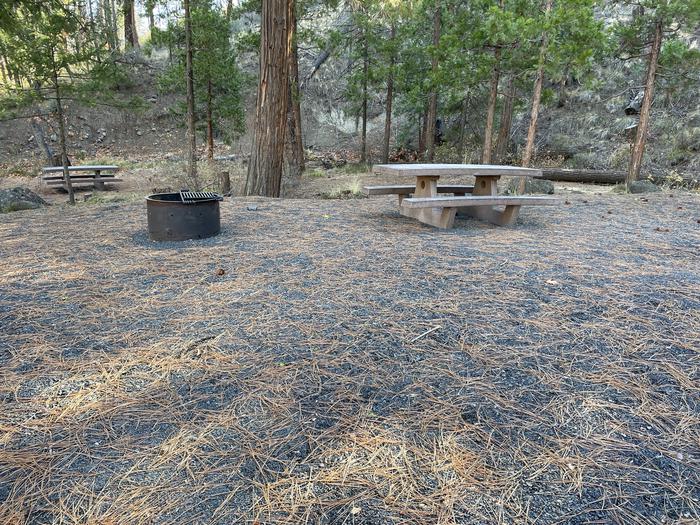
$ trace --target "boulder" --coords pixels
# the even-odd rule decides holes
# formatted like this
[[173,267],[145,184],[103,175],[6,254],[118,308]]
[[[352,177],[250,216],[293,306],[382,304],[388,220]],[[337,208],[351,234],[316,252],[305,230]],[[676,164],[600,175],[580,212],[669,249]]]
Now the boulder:
[[[550,195],[555,193],[553,184],[550,180],[528,178],[526,181],[525,194],[548,194]],[[520,178],[512,178],[508,184],[506,192],[509,194],[517,194],[520,182]]]
[[29,189],[20,187],[16,187],[11,189],[0,190],[0,213],[5,213],[15,211],[39,208],[48,205],[43,199]]
[[629,192],[633,194],[639,194],[646,193],[659,192],[660,188],[652,182],[645,180],[637,180],[639,181],[634,181],[629,184],[628,187]]

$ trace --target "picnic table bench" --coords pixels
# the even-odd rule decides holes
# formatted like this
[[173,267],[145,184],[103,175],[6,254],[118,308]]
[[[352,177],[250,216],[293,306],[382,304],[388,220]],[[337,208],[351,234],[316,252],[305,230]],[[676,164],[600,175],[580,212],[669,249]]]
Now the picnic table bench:
[[[501,226],[513,224],[516,220],[521,206],[528,205],[550,205],[557,204],[558,200],[550,197],[528,196],[498,196],[497,183],[501,176],[532,177],[542,177],[542,170],[510,166],[459,164],[387,164],[373,166],[373,173],[380,174],[415,177],[416,181],[415,185],[382,186],[365,186],[365,191],[368,195],[397,194],[399,198],[400,213],[424,223],[441,228],[452,228],[457,213],[477,218]],[[441,175],[468,175],[476,177],[474,186],[454,185],[439,185],[438,181]],[[452,193],[454,196],[440,196],[441,193]],[[504,209],[495,208],[503,205]]]
[[[71,186],[91,185],[97,190],[105,190],[105,183],[119,183],[124,181],[115,177],[115,174],[119,167],[115,165],[86,165],[82,166],[68,166],[69,175]],[[41,182],[47,186],[52,187],[62,186],[66,190],[63,174],[63,167],[47,167],[42,170]]]

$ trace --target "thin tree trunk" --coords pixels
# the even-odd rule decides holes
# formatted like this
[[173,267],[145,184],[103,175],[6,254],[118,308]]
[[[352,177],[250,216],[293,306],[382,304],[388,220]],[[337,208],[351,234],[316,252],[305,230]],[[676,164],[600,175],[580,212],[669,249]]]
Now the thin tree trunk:
[[111,0],[102,0],[102,26],[104,29],[108,46],[111,52],[118,50],[118,45],[116,37],[116,33],[114,30],[114,15],[112,9],[112,4]]
[[146,2],[146,7],[149,24],[149,33],[153,33],[155,26],[154,10],[154,6],[152,2]]
[[289,89],[288,82],[289,67],[288,60],[291,49],[291,22],[294,0],[262,0],[260,60],[260,74],[256,107],[256,118],[245,190],[245,195],[259,195],[273,197],[280,197],[281,178],[283,170]]
[[186,77],[187,117],[187,176],[188,182],[194,185],[194,190],[201,190],[197,175],[196,154],[196,132],[195,109],[195,102],[193,68],[192,33],[190,10],[190,0],[184,0],[185,38],[186,62],[186,69],[185,73]]
[[501,115],[500,126],[495,148],[495,161],[499,163],[504,160],[507,149],[511,131],[513,111],[515,98],[515,86],[514,77],[512,74],[508,80],[505,98]]
[[559,84],[559,89],[557,103],[557,107],[561,108],[565,107],[568,99],[568,95],[566,87],[568,73],[565,73]]
[[[484,144],[482,154],[482,163],[487,164],[491,164],[492,152],[493,129],[497,102],[498,88],[500,77],[501,47],[498,44],[494,51],[494,63],[492,69],[490,87],[490,92],[484,136]],[[500,0],[499,5],[500,9],[504,10],[504,0]]]
[[494,51],[494,64],[492,70],[490,86],[490,92],[485,129],[484,136],[484,142],[482,154],[482,164],[490,164],[492,156],[492,141],[494,120],[496,109],[498,89],[500,74],[500,68],[501,50],[498,46]]
[[213,124],[212,107],[212,83],[210,78],[207,83],[207,137],[208,143],[207,154],[209,161],[213,160],[214,152]]
[[139,49],[139,44],[136,25],[135,7],[134,0],[123,0],[124,33],[125,46],[125,50],[132,49]]
[[[540,53],[536,78],[533,91],[530,120],[525,147],[521,163],[523,167],[529,167],[533,156],[538,117],[544,76],[544,66],[546,58],[548,42],[548,35],[545,30],[542,37],[542,42],[540,48]],[[519,192],[524,193],[526,185],[526,177],[522,177],[519,184]],[[550,14],[553,0],[547,0],[544,13]]]
[[298,59],[297,46],[297,27],[296,14],[293,10],[292,14],[293,18],[290,23],[292,44],[289,57],[289,77],[288,82],[289,86],[287,119],[288,123],[288,153],[287,166],[289,175],[293,178],[299,178],[305,169],[304,159],[303,136],[302,134],[300,100]]
[[10,78],[11,78],[7,66],[7,60],[4,56],[5,52],[0,45],[0,75],[2,78],[3,82],[9,82]]
[[69,204],[75,205],[75,198],[68,168],[69,164],[68,162],[64,116],[64,112],[62,102],[59,83],[54,54],[53,49],[52,52],[53,80],[59,128],[59,136],[64,183],[69,195]]
[[43,130],[39,122],[38,116],[31,119],[31,123],[35,139],[38,145],[41,147],[45,154],[47,159],[47,166],[56,166],[56,158],[54,153],[47,141]]
[[363,73],[362,96],[362,121],[361,144],[361,152],[360,159],[361,163],[367,163],[367,125],[368,103],[368,83],[369,63],[368,38],[365,27],[363,31]]
[[426,141],[428,121],[429,103],[427,99],[425,102],[424,109],[422,114],[419,118],[419,136],[418,153],[418,157],[422,159],[424,157],[426,149]]
[[[388,163],[389,159],[389,153],[391,133],[393,97],[393,92],[395,57],[392,47],[391,55],[389,61],[389,68],[387,82],[386,109],[385,116],[385,123],[384,138],[382,158],[382,163]],[[396,29],[394,24],[392,24],[390,34],[390,41],[393,45],[396,35]]]
[[230,21],[233,11],[233,0],[227,0],[226,13],[226,19]]
[[89,22],[90,32],[95,50],[97,63],[101,63],[101,47],[99,39],[99,33],[98,29],[99,21],[99,5],[95,6],[98,12],[96,17],[93,7],[92,0],[87,0],[86,8],[88,12],[88,16]]
[[435,49],[435,53],[432,58],[432,62],[431,67],[433,79],[429,101],[425,132],[425,146],[427,153],[427,161],[432,162],[434,158],[435,148],[435,130],[437,115],[437,86],[434,80],[437,76],[439,64],[437,49],[440,43],[441,23],[441,5],[439,0],[436,1],[434,16],[433,41],[433,45]]
[[628,185],[639,178],[647,137],[650,115],[651,106],[653,101],[656,73],[663,35],[663,20],[657,20],[655,27],[654,39],[648,61],[645,83],[645,89],[635,138],[633,143],[626,183]]
[[466,135],[465,131],[468,107],[468,92],[462,102],[459,120],[459,133],[457,149],[457,155],[460,159],[464,159],[466,148]]

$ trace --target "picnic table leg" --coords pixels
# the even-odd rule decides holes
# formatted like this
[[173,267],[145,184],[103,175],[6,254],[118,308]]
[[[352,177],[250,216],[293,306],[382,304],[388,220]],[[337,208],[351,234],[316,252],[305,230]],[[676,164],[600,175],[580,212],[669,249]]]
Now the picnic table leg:
[[[500,226],[507,226],[515,223],[519,214],[520,206],[506,206],[504,210],[499,210],[492,207],[463,207],[459,208],[459,214],[468,216]],[[476,176],[475,185],[472,195],[476,196],[495,196],[498,194],[497,183],[499,176]]]
[[[94,189],[97,190],[105,190],[105,183],[102,181],[95,181],[94,184]],[[101,171],[99,170],[95,170],[95,174],[96,178],[100,178]]]
[[[440,228],[453,228],[456,213],[456,208],[444,208],[440,207],[430,208],[406,208],[400,205],[400,213],[405,216],[411,217],[416,219],[423,223]],[[416,181],[416,189],[413,195],[416,198],[424,198],[435,197],[438,195],[437,188],[437,182],[440,176],[417,176]]]

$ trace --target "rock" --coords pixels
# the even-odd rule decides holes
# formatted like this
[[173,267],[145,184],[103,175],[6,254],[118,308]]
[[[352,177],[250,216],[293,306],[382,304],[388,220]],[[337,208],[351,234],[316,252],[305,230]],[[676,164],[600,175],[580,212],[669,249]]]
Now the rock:
[[140,130],[137,130],[136,133],[137,136],[142,136],[143,134],[144,133]]
[[42,198],[27,188],[16,187],[11,189],[0,190],[0,213],[5,213],[15,211],[39,208],[48,204]]
[[[548,180],[527,178],[524,194],[554,194],[554,186],[552,182]],[[511,194],[517,194],[520,182],[520,178],[512,178],[507,187],[506,193]]]
[[629,184],[628,187],[629,192],[633,194],[639,194],[646,193],[659,192],[660,188],[653,183],[649,181],[643,180],[638,181],[634,181]]

